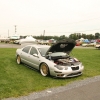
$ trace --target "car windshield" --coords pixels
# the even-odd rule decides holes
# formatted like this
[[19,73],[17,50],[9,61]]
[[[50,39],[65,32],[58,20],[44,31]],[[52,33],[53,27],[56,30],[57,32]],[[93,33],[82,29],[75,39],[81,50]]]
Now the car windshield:
[[49,48],[50,47],[45,47],[43,48],[38,48],[39,52],[40,52],[41,56],[45,56],[46,53]]

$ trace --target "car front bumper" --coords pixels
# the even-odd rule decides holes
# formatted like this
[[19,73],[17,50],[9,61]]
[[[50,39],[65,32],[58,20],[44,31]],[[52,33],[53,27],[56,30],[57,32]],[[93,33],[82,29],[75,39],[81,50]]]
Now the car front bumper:
[[82,75],[84,68],[84,66],[80,66],[82,67],[78,69],[80,70],[74,70],[74,72],[71,68],[67,70],[56,70],[54,71],[55,70],[50,71],[50,75],[51,75],[55,77],[64,78],[70,77],[74,77]]

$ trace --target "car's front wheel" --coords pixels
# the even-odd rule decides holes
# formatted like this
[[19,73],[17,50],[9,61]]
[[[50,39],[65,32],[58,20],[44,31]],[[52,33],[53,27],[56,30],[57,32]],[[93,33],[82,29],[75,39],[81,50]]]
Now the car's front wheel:
[[18,55],[16,60],[17,62],[17,64],[21,64],[21,59],[19,55]]
[[42,63],[40,67],[40,71],[41,75],[45,76],[49,76],[50,75],[48,65],[44,63]]

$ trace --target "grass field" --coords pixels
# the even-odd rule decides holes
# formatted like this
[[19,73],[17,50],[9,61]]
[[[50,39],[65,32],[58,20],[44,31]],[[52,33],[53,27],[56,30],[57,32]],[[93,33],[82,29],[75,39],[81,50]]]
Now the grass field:
[[49,77],[44,77],[37,71],[30,69],[23,64],[21,65],[17,65],[15,57],[15,53],[16,49],[14,48],[0,48],[0,99],[4,98],[15,97],[23,95],[27,95],[32,92],[40,91],[49,88],[54,87],[63,86],[77,80],[81,80],[86,78],[91,77],[98,75],[100,75],[100,50],[92,49],[84,49],[78,48],[80,49],[75,48],[72,53],[73,55],[81,61],[82,61],[85,68],[82,76],[77,77],[73,78],[62,79]]

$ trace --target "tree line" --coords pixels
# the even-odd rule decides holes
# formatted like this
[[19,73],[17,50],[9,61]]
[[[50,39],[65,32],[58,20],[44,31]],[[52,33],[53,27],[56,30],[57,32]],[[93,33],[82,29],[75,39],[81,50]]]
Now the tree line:
[[96,39],[100,39],[100,33],[96,32],[98,33],[95,33],[95,35],[91,34],[86,35],[88,34],[78,33],[70,34],[68,37],[64,35],[58,36],[43,36],[45,35],[37,36],[32,36],[36,39],[45,40],[54,39],[58,41],[60,40],[64,40],[68,38],[70,38],[76,40],[82,38],[92,40]]

